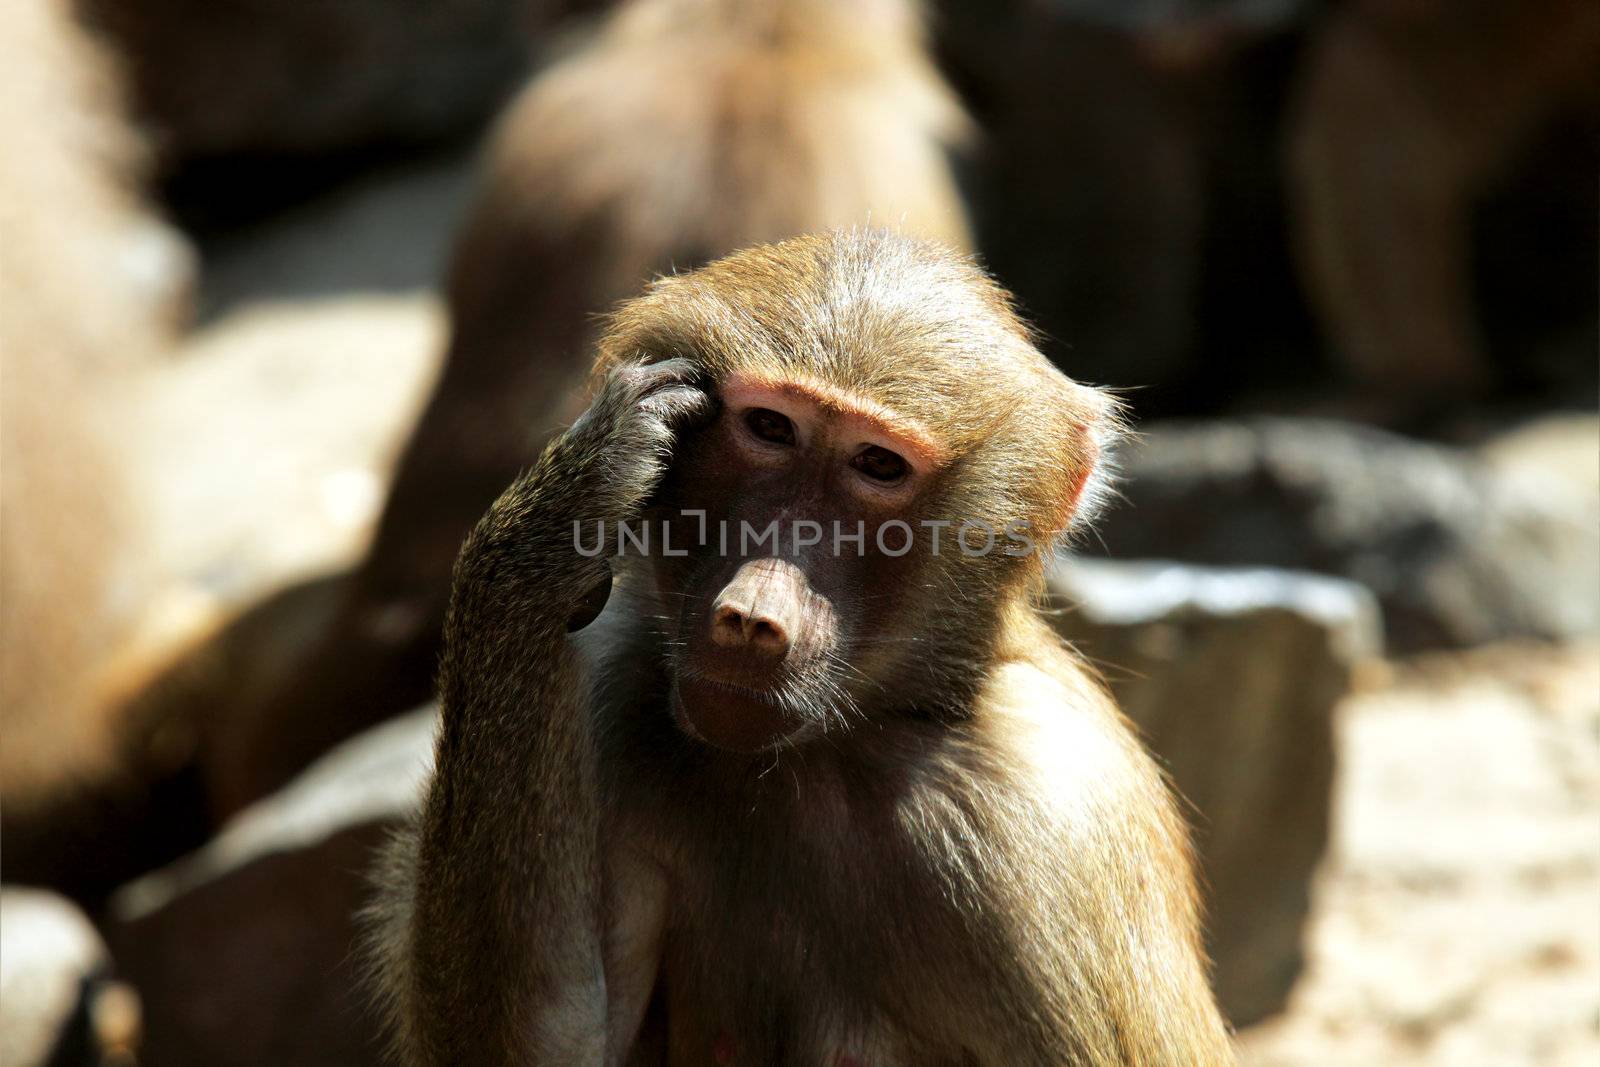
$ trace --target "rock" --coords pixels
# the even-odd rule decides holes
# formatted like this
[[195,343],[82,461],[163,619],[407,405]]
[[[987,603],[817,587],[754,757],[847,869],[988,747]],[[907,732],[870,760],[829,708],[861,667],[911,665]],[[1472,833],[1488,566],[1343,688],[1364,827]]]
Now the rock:
[[45,1064],[131,1064],[139,1026],[139,1003],[128,988],[107,978],[110,963],[107,949],[87,917],[66,899],[41,890],[5,887],[0,896],[0,1067],[41,1067]]
[[1496,434],[1477,450],[1500,477],[1527,484],[1549,495],[1567,496],[1578,506],[1600,516],[1600,418],[1591,412],[1546,415]]
[[[1342,576],[1366,584],[1379,598],[1391,649],[1401,652],[1443,647],[1463,647],[1509,637],[1561,638],[1600,631],[1600,526],[1592,493],[1584,494],[1523,464],[1491,461],[1472,451],[1409,440],[1373,428],[1328,421],[1257,418],[1237,421],[1163,423],[1148,427],[1122,460],[1124,504],[1109,512],[1097,530],[1107,555],[1126,558],[1173,558],[1205,564],[1274,566]],[[1600,431],[1590,422],[1590,449],[1600,448]]]
[[265,306],[277,311],[312,313],[318,303],[339,298],[384,296],[411,297],[436,302],[455,235],[470,201],[478,175],[478,152],[463,149],[389,167],[253,226],[209,241],[198,312],[208,326],[220,319],[257,313]]
[[155,518],[156,552],[169,569],[237,608],[310,573],[348,566],[370,539],[393,460],[438,371],[447,325],[435,287],[474,173],[468,156],[387,172],[208,248],[207,270],[198,300],[201,320],[172,360],[132,398],[151,413],[149,432],[129,444],[129,465]]
[[1303,964],[1301,937],[1310,910],[1309,887],[1328,840],[1334,757],[1332,713],[1351,688],[1356,665],[1379,653],[1377,608],[1368,592],[1348,581],[1282,571],[1203,568],[1159,562],[1119,563],[1073,559],[1055,568],[1050,590],[1072,605],[1055,616],[1056,629],[1098,667],[1189,805],[1210,905],[1208,926],[1218,994],[1228,1018],[1242,1026],[1281,1009]]
[[367,870],[396,817],[415,804],[431,753],[434,713],[427,708],[381,725],[330,752],[284,790],[243,812],[197,854],[124,887],[114,898],[106,933],[123,972],[144,997],[147,1062],[347,1067],[383,1063],[375,1016],[360,981],[354,912],[369,898]]

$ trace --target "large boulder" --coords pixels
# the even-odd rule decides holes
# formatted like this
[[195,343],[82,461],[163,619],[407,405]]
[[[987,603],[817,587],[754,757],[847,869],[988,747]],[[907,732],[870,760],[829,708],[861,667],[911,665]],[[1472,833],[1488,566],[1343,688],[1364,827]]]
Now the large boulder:
[[[1124,558],[1171,558],[1205,564],[1269,566],[1343,576],[1367,585],[1379,598],[1392,651],[1470,646],[1508,637],[1558,638],[1600,631],[1600,531],[1593,485],[1585,492],[1526,463],[1512,467],[1491,454],[1410,440],[1369,427],[1339,422],[1262,417],[1249,420],[1163,423],[1148,427],[1122,460],[1125,503],[1109,512],[1097,530],[1107,555]],[[1586,431],[1591,452],[1600,447],[1600,431],[1591,419]]]
[[356,913],[371,894],[367,876],[376,851],[398,818],[415,803],[431,753],[434,713],[426,708],[380,726],[332,751],[284,790],[243,812],[203,849],[182,861],[130,884],[115,896],[105,933],[123,973],[138,989],[145,1005],[146,1037],[142,1062],[154,1065],[226,1063],[242,1067],[294,1064],[298,1067],[353,1067],[384,1062],[376,1017],[361,982]]
[[1119,563],[1080,560],[1064,563],[1051,574],[1051,591],[1065,603],[1054,616],[1056,627],[1102,674],[1181,794],[1193,822],[1210,908],[1208,930],[1218,995],[1230,1020],[1242,1026],[1281,1009],[1303,964],[1302,931],[1310,910],[1310,884],[1327,845],[1334,764],[1333,711],[1352,688],[1356,668],[1380,652],[1379,621],[1370,593],[1347,581],[1281,571],[1204,568],[1159,562]]

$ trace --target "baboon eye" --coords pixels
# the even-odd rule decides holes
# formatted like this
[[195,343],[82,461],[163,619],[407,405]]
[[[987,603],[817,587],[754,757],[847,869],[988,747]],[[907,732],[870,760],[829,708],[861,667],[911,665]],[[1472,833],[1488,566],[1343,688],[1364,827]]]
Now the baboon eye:
[[906,474],[907,466],[903,458],[897,454],[878,446],[870,446],[853,457],[851,464],[859,471],[872,480],[887,483],[898,481]]
[[773,410],[762,408],[752,408],[744,415],[744,420],[751,433],[761,440],[777,444],[794,445],[797,439],[794,425],[789,418]]

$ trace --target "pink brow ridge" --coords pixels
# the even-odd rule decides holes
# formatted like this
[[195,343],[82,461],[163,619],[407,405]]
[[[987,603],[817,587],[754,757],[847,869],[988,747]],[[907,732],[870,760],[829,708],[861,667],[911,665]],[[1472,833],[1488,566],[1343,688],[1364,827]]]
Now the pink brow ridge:
[[768,393],[805,401],[828,412],[865,423],[880,435],[902,445],[928,468],[938,467],[949,459],[950,451],[918,420],[904,416],[871,399],[813,379],[777,378],[742,373],[731,377],[723,391],[738,400],[742,395]]

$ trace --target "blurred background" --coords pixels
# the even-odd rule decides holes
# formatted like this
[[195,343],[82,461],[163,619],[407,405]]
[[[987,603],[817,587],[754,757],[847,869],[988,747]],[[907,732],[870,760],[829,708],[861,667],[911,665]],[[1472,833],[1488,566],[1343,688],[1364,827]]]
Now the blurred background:
[[1123,496],[1051,579],[1057,627],[1102,669],[1189,802],[1209,888],[1217,986],[1248,1065],[1594,1065],[1600,1053],[1600,7],[1588,0],[1261,0],[456,0],[17,0],[0,10],[0,669],[0,1064],[377,1064],[374,1020],[356,985],[351,922],[373,848],[416,793],[428,750],[430,685],[451,560],[465,531],[545,437],[576,413],[595,317],[657,273],[689,267],[746,244],[839,225],[888,225],[973,251],[1012,291],[1067,374],[1119,389],[1140,433],[1120,458]]

